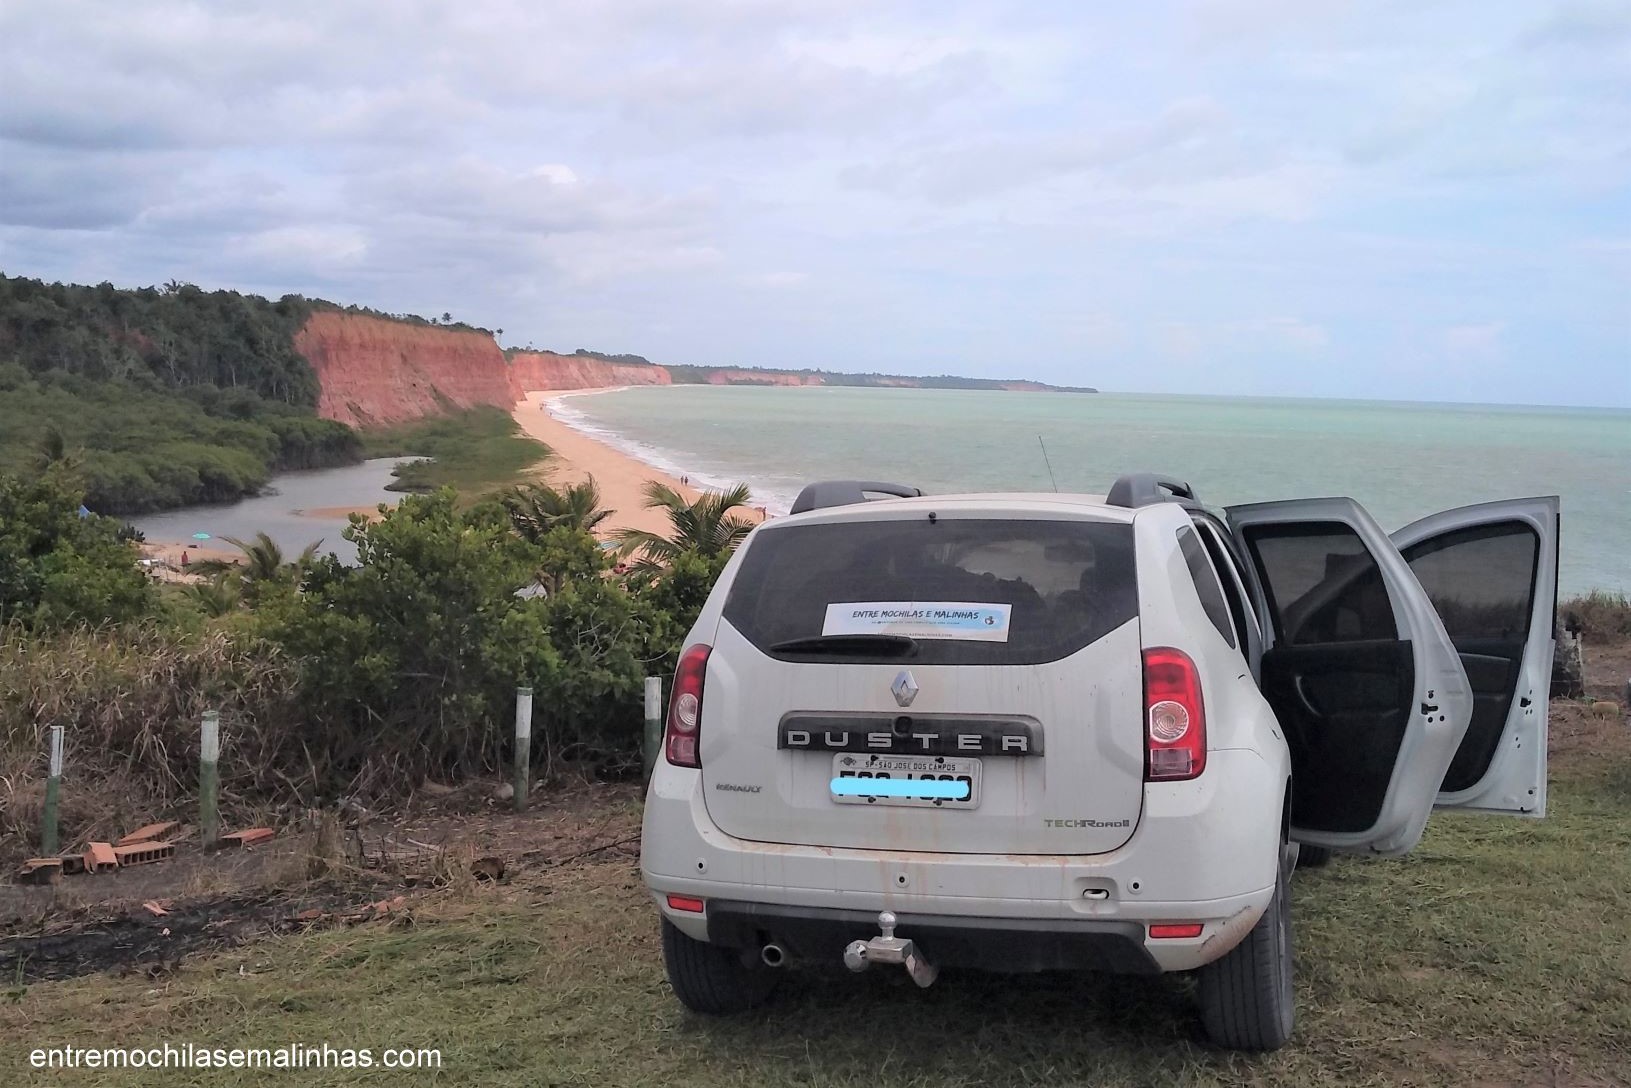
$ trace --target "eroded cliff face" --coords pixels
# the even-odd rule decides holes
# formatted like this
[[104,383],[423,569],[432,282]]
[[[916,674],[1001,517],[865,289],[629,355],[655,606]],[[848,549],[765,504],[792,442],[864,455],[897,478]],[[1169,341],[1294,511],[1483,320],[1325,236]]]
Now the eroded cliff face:
[[[313,315],[295,338],[295,346],[310,362],[320,382],[319,415],[360,427],[377,426],[443,414],[448,410],[487,405],[509,410],[529,392],[673,383],[672,373],[664,366],[624,363],[582,355],[563,355],[551,352],[516,352],[508,360],[490,335],[478,331],[417,324],[361,314],[323,310]],[[685,376],[714,385],[816,386],[825,384],[821,375],[728,368],[685,370]],[[871,376],[870,385],[921,388],[926,380],[901,376]],[[985,387],[1042,392],[1050,387],[1031,381],[1010,381]]]
[[522,352],[507,360],[493,338],[478,331],[418,325],[367,315],[326,311],[314,314],[297,335],[294,344],[312,366],[320,382],[319,415],[360,427],[377,426],[443,414],[450,409],[490,405],[508,410],[529,391],[672,383],[668,371],[660,366],[642,366],[547,352]]
[[670,373],[662,366],[621,363],[577,355],[562,355],[550,352],[515,352],[509,360],[511,386],[514,399],[520,400],[528,391],[597,388],[636,385],[672,385]]
[[372,316],[328,311],[314,314],[295,337],[295,346],[311,364],[320,382],[319,415],[362,427],[401,422],[445,413],[448,409],[490,405],[510,409],[514,401],[506,360],[493,338],[480,332],[415,325]]
[[706,376],[709,385],[763,385],[786,386],[816,386],[824,384],[818,375],[806,375],[786,373],[769,373],[758,371],[723,368],[713,370]]

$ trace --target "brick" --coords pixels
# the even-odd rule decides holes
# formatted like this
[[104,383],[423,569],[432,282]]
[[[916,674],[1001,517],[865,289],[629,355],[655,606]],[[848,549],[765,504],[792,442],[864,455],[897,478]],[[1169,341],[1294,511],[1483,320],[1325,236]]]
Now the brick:
[[113,852],[120,866],[146,864],[171,859],[176,851],[173,845],[167,842],[142,842],[133,844],[113,847]]
[[32,858],[25,861],[19,869],[18,877],[19,883],[44,884],[56,883],[62,875],[63,865],[61,858]]
[[115,845],[124,846],[163,839],[180,825],[178,821],[165,821],[146,825],[133,831],[119,839]]
[[119,861],[112,844],[105,842],[90,842],[83,856],[85,870],[91,874],[109,872],[118,869]]
[[224,848],[237,847],[249,847],[266,841],[275,837],[275,832],[272,828],[261,827],[228,833],[220,837],[220,846]]
[[150,900],[143,903],[142,907],[151,914],[156,917],[162,917],[169,913],[167,909],[156,900]]
[[85,858],[83,853],[64,854],[58,857],[62,864],[62,872],[69,875],[83,873],[85,869]]

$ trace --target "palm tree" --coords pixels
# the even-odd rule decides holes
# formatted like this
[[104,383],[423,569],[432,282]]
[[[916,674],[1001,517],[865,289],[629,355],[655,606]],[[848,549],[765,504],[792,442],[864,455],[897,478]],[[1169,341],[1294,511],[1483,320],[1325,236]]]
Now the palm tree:
[[211,559],[201,560],[191,565],[191,571],[213,577],[221,577],[236,573],[240,585],[248,589],[260,583],[276,581],[292,575],[297,582],[302,572],[311,565],[321,544],[321,539],[307,546],[295,560],[286,562],[279,545],[262,530],[251,543],[229,536],[221,537],[244,553],[244,562]]
[[747,484],[739,484],[726,491],[705,493],[692,502],[673,489],[657,481],[650,481],[645,488],[646,508],[665,510],[672,528],[670,535],[665,536],[638,529],[620,529],[614,534],[624,555],[641,553],[636,569],[648,569],[667,564],[680,555],[688,552],[711,558],[734,549],[753,527],[751,522],[732,512],[748,505],[751,496]]
[[211,581],[184,586],[182,591],[203,614],[210,617],[218,617],[226,615],[237,608],[242,598],[241,583],[232,582],[226,573],[216,575]]
[[584,481],[560,489],[547,484],[530,484],[517,487],[502,500],[517,535],[533,543],[538,543],[551,530],[563,526],[590,533],[613,512],[600,506],[600,494],[595,479],[591,476]]

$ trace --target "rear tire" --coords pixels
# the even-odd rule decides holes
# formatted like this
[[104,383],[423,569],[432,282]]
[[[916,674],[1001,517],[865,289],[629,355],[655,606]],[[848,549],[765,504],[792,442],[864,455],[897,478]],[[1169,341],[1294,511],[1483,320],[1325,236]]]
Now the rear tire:
[[1296,867],[1300,869],[1307,868],[1320,868],[1326,866],[1331,860],[1333,853],[1330,848],[1308,845],[1300,845]]
[[1290,1037],[1294,1023],[1293,947],[1287,867],[1281,863],[1271,901],[1244,941],[1221,959],[1200,969],[1199,987],[1201,1014],[1206,1034],[1215,1045],[1235,1050],[1264,1051],[1279,1049]]
[[758,964],[746,964],[742,951],[718,946],[690,938],[665,918],[662,922],[662,947],[667,976],[678,1000],[691,1011],[711,1015],[729,1015],[744,1012],[764,1003],[779,981],[774,970]]

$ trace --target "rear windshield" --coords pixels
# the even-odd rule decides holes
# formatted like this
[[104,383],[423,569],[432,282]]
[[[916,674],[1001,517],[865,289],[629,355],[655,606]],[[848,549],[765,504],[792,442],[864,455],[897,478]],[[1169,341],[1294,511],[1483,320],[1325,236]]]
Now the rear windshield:
[[[787,660],[868,661],[893,659],[900,647],[867,650],[865,635],[905,635],[917,644],[906,660],[938,664],[1032,664],[1054,661],[1077,651],[1138,615],[1131,525],[1067,520],[923,519],[809,524],[762,530],[749,547],[727,597],[723,617],[763,652]],[[824,638],[844,652],[811,651],[807,641],[797,650],[776,650],[778,644]]]

